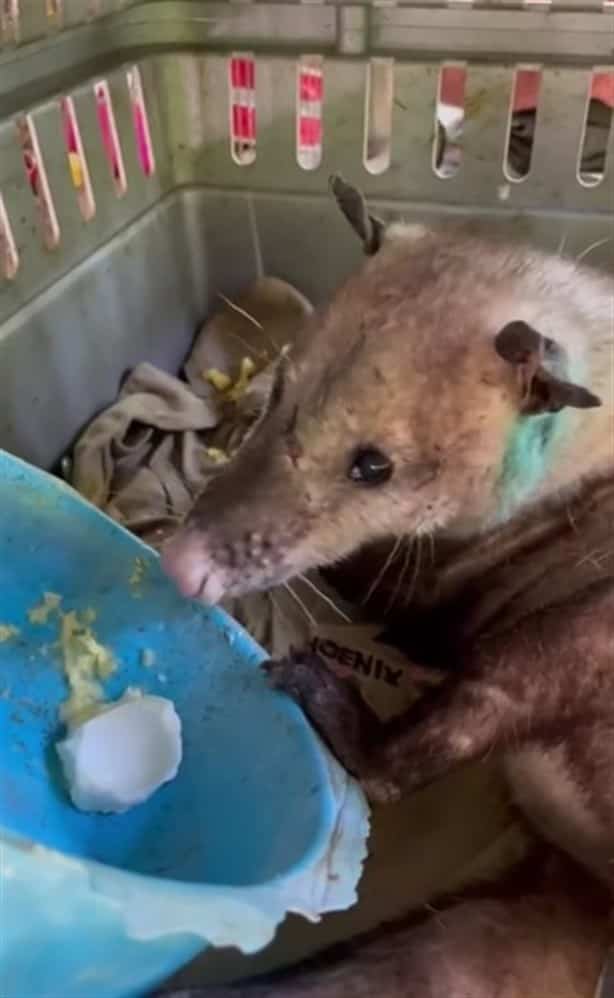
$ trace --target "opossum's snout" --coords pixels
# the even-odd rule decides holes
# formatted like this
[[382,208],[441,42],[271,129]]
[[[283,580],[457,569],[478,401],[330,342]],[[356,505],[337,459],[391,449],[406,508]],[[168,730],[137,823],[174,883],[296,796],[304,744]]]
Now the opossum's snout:
[[297,563],[297,547],[308,528],[309,517],[304,505],[283,468],[276,467],[267,446],[255,447],[217,478],[197,501],[186,521],[166,543],[161,552],[162,566],[184,596],[212,604],[219,602],[224,596],[237,596],[276,585],[301,569]]
[[206,547],[201,538],[187,530],[172,537],[164,546],[161,553],[162,566],[167,575],[174,581],[181,594],[188,598],[200,598],[209,603],[217,603],[224,593],[223,572],[222,566],[208,554]]
[[280,555],[276,553],[272,542],[256,531],[245,531],[236,534],[228,542],[215,531],[202,530],[197,526],[189,523],[167,542],[161,552],[162,567],[184,596],[211,604],[217,604],[225,595],[237,595],[275,583],[290,573],[290,568],[285,569]]

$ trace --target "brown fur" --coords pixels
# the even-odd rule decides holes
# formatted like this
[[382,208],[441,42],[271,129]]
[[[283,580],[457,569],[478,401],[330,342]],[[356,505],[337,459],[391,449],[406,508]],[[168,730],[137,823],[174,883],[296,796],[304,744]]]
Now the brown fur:
[[483,890],[468,891],[465,897],[442,899],[434,916],[426,921],[414,918],[376,930],[295,968],[242,984],[173,993],[172,998],[322,998],[530,998],[575,998],[579,995],[593,997],[607,941],[605,927],[606,897],[590,880],[560,857],[539,856],[499,884],[497,897],[488,896]]
[[[467,762],[492,753],[500,754],[518,802],[538,832],[568,854],[556,877],[539,876],[513,896],[500,885],[490,898],[468,898],[447,908],[443,921],[399,927],[347,951],[341,963],[326,961],[272,982],[209,994],[324,998],[378,994],[389,998],[592,998],[610,935],[607,915],[614,883],[614,489],[611,283],[567,262],[453,233],[391,227],[380,249],[306,331],[269,412],[234,464],[204,497],[165,555],[165,563],[185,592],[210,597],[270,585],[316,564],[330,564],[359,551],[330,571],[341,591],[356,600],[371,590],[371,612],[389,616],[391,635],[416,662],[434,662],[447,669],[448,679],[402,717],[384,726],[374,717],[351,686],[335,678],[314,656],[302,655],[268,666],[273,681],[296,698],[343,762],[378,800],[409,792]],[[604,404],[599,409],[568,409],[548,464],[523,495],[510,488],[502,469],[521,413],[584,403],[596,394]],[[347,473],[357,447],[378,446],[394,461],[394,475],[383,486],[369,487],[352,482]],[[537,329],[540,349],[519,359],[496,351],[496,335],[511,322]],[[414,564],[406,554],[388,558],[389,539],[407,534],[414,539]]]

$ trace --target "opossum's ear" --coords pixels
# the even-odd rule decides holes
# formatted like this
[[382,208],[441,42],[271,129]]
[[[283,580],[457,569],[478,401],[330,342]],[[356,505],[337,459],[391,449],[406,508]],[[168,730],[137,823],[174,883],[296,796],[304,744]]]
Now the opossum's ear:
[[340,209],[362,242],[364,251],[368,255],[374,255],[380,248],[385,227],[382,221],[369,213],[365,198],[357,189],[345,182],[341,176],[337,174],[330,177],[330,187]]
[[514,321],[506,325],[495,338],[495,348],[501,357],[516,368],[522,394],[521,410],[526,414],[536,414],[546,412],[557,412],[566,407],[587,408],[601,406],[601,400],[586,388],[558,377],[554,372],[564,364],[565,352],[559,344],[543,335],[523,321]]

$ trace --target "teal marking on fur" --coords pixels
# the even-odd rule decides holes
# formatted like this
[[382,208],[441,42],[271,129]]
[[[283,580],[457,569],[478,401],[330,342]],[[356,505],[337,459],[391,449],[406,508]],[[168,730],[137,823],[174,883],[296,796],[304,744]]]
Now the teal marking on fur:
[[[569,409],[555,413],[547,412],[537,415],[519,415],[511,431],[503,459],[501,476],[499,483],[500,504],[498,519],[504,521],[535,493],[549,472],[556,457],[556,452],[560,439],[569,429]],[[571,365],[566,357],[554,374],[582,385],[585,379],[584,365],[576,359]]]
[[500,502],[499,519],[505,520],[536,491],[550,469],[556,444],[564,421],[564,413],[545,413],[532,416],[520,416],[511,432],[504,455],[500,483]]

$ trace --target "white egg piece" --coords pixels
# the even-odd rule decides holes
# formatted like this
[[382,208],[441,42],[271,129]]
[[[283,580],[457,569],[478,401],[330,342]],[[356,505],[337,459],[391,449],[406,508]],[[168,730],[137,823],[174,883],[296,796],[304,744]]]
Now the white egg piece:
[[171,700],[158,696],[129,693],[117,702],[105,706],[94,716],[74,727],[56,747],[63,767],[71,799],[77,808],[85,812],[122,813],[144,802],[164,784],[176,777],[182,757],[181,721]]

